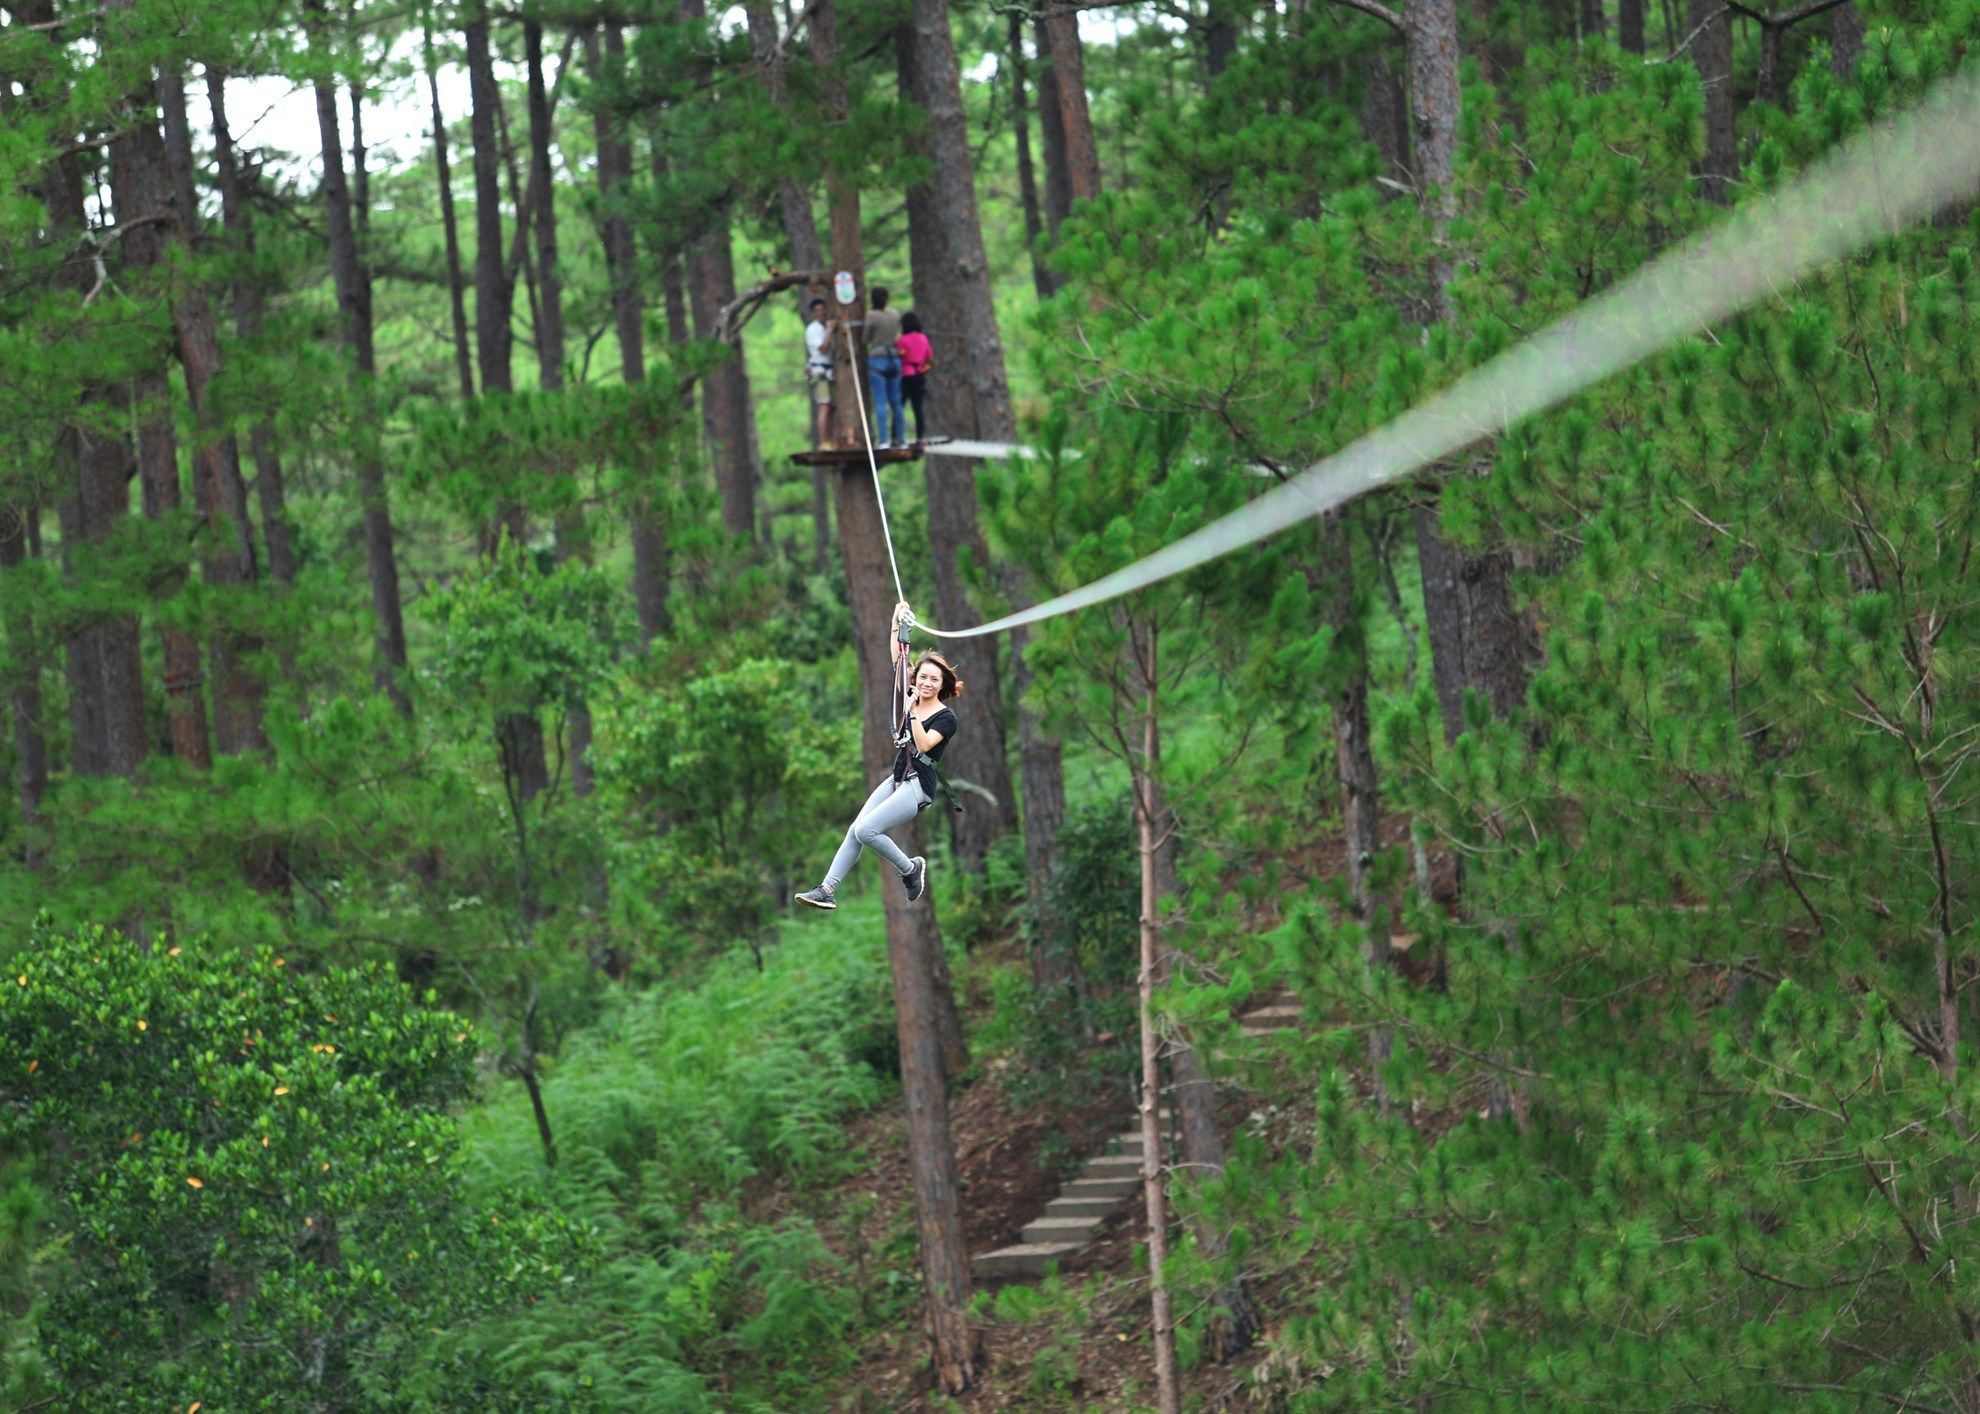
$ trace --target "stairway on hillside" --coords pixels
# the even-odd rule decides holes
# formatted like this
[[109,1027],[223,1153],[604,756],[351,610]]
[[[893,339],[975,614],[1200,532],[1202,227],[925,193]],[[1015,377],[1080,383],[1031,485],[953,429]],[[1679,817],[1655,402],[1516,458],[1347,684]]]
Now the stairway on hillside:
[[[1143,1136],[1138,1115],[1134,1115],[1131,1128],[1110,1139],[1106,1153],[1087,1159],[1075,1178],[1064,1185],[1039,1216],[1023,1228],[1017,1243],[977,1255],[972,1260],[972,1274],[981,1281],[1043,1276],[1050,1264],[1062,1263],[1091,1243],[1105,1222],[1142,1188]],[[1277,993],[1264,999],[1237,1017],[1244,1035],[1255,1039],[1298,1027],[1301,1009],[1289,993]],[[1171,1111],[1165,1106],[1158,1117],[1165,1134],[1174,1132]]]

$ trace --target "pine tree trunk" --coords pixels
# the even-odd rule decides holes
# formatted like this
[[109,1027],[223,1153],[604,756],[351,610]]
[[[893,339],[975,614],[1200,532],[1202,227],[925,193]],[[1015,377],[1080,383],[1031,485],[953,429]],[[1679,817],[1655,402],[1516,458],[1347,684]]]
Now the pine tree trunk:
[[380,453],[374,387],[375,365],[369,273],[359,257],[346,184],[335,89],[327,79],[315,83],[323,172],[322,188],[330,256],[341,320],[342,341],[352,358],[356,375],[354,392],[359,408],[361,446],[356,457],[377,645],[376,679],[403,716],[411,717],[411,704],[403,684],[407,660],[394,539]]
[[1840,79],[1847,79],[1852,75],[1863,48],[1866,33],[1864,23],[1853,0],[1846,0],[1830,11],[1831,41],[1831,66],[1833,74]]
[[[473,18],[464,28],[465,51],[470,80],[473,165],[476,199],[476,338],[483,397],[513,394],[512,351],[513,282],[504,259],[501,181],[504,148],[497,133],[504,120],[500,94],[494,75],[489,25],[484,9],[477,4]],[[527,804],[548,787],[548,763],[541,724],[533,713],[506,713],[496,723],[505,761],[513,765],[522,804]],[[524,509],[512,503],[500,515],[501,527],[514,545],[527,545],[529,533]],[[517,193],[518,223],[527,224],[530,203]],[[527,247],[527,231],[518,230],[519,243]],[[519,186],[511,172],[511,187]]]
[[1383,159],[1386,173],[1392,180],[1406,185],[1412,176],[1410,163],[1408,99],[1402,77],[1389,55],[1372,56],[1365,65],[1364,78],[1365,86],[1359,108],[1360,125]]
[[[961,1229],[953,1147],[946,1106],[946,1083],[967,1061],[958,1051],[961,1035],[934,910],[928,898],[910,905],[896,878],[884,877],[881,884],[889,956],[895,992],[903,1088],[908,1110],[908,1146],[933,1357],[943,1390],[955,1394],[973,1386],[981,1357],[980,1338],[967,1321],[971,1276]],[[862,678],[864,778],[877,781],[891,768],[895,678],[885,639],[893,601],[876,498],[864,467],[835,471],[835,500]],[[903,844],[910,853],[920,853],[918,821]],[[846,269],[845,249],[835,247],[835,264]]]
[[[1215,1086],[1202,1056],[1184,1032],[1171,1039],[1169,1053],[1173,1095],[1180,1125],[1187,1184],[1200,1183],[1223,1173],[1226,1159],[1218,1122]],[[1211,1319],[1205,1340],[1211,1356],[1222,1364],[1250,1348],[1263,1324],[1246,1280],[1239,1274],[1218,1293],[1219,1312]],[[1181,892],[1173,830],[1175,821],[1167,806],[1158,772],[1160,747],[1159,720],[1154,724],[1152,744],[1156,754],[1148,766],[1148,793],[1155,816],[1160,823],[1154,864],[1158,900],[1180,900]],[[1192,1225],[1196,1247],[1213,1261],[1225,1258],[1229,1249],[1225,1232],[1201,1217]],[[1172,979],[1177,951],[1168,941],[1166,918],[1158,911],[1156,986],[1166,986]]]
[[[99,777],[132,775],[147,754],[139,631],[136,615],[115,607],[89,612],[71,629],[65,646],[71,769],[78,775]],[[86,603],[98,579],[110,577],[98,563],[120,538],[129,515],[128,448],[123,438],[95,430],[112,423],[110,390],[97,383],[82,389],[83,416],[59,435],[56,457],[59,478],[69,483],[59,507],[65,579]],[[54,242],[66,255],[53,280],[57,289],[83,298],[94,284],[94,264],[81,248],[88,227],[81,165],[76,152],[58,154],[45,173],[42,196]],[[50,25],[50,41],[61,43],[52,26],[52,7],[26,7],[24,23]]]
[[1224,74],[1236,52],[1238,41],[1238,26],[1231,12],[1231,0],[1208,0],[1206,7],[1206,21],[1203,32],[1206,89]]
[[[733,536],[745,539],[755,535],[756,486],[761,474],[753,399],[749,385],[741,339],[702,379],[703,421],[721,503],[723,528]],[[728,221],[725,215],[688,247],[687,286],[695,336],[706,337],[716,324],[721,309],[735,298],[736,291]]]
[[[1143,1141],[1142,1172],[1147,1230],[1152,1336],[1155,1353],[1156,1405],[1161,1414],[1180,1414],[1172,1296],[1167,1285],[1168,1227],[1162,1133],[1159,1117],[1160,1075],[1158,1038],[1152,1010],[1161,954],[1158,915],[1157,855],[1162,845],[1148,768],[1158,749],[1153,661],[1137,663],[1143,681],[1141,761],[1132,763],[1134,811],[1140,862],[1140,959],[1138,971],[1139,1030],[1141,1062],[1140,1101]],[[1152,657],[1152,644],[1139,649]]]
[[1606,35],[1606,17],[1604,0],[1580,0],[1580,38],[1585,41],[1602,38]]
[[[141,656],[135,616],[119,612],[96,615],[76,628],[69,641],[67,672],[70,730],[70,767],[78,776],[131,776],[147,755],[148,743],[144,725]],[[104,544],[128,513],[127,496],[112,496],[111,485],[123,493],[124,447],[116,440],[92,432],[74,434],[79,488],[60,508],[63,543],[72,583],[83,583],[81,567],[95,547]]]
[[[211,769],[212,752],[198,642],[190,631],[160,615],[158,627],[163,678],[173,754],[195,770]],[[153,521],[177,518],[182,502],[168,378],[163,368],[132,385],[139,418],[136,433],[137,464],[144,515]],[[164,605],[182,593],[188,577],[183,566],[176,565],[153,584],[153,603]],[[126,259],[141,269],[146,259],[129,235],[124,242]],[[113,186],[124,187],[121,177],[113,177]]]
[[1760,102],[1777,103],[1779,96],[1779,76],[1784,28],[1778,25],[1762,22],[1760,56],[1756,77],[1755,97]]
[[[624,208],[632,175],[632,152],[621,118],[600,103],[594,105],[593,122],[601,203],[601,238],[609,276],[615,329],[620,346],[622,378],[629,384],[644,381],[644,311],[639,282],[638,255],[630,216]],[[615,23],[604,25],[602,47],[598,30],[588,33],[586,40],[587,62],[595,85],[603,85],[624,63],[623,33]]]
[[[665,253],[660,260],[663,303],[669,343],[678,353],[693,340],[693,332],[689,324],[685,276],[680,251],[674,250]],[[692,415],[695,403],[693,388],[684,386],[679,396],[682,413]],[[656,184],[664,180],[664,160],[657,150],[653,155],[653,167]]]
[[[979,689],[970,695],[971,724],[945,757],[954,776],[983,787],[994,799],[967,798],[963,815],[952,818],[958,862],[971,871],[979,869],[993,841],[1017,827],[1017,809],[1009,768],[998,648],[994,637],[944,643],[941,647],[965,680]],[[978,521],[975,461],[931,456],[924,463],[937,623],[964,628],[983,621],[968,599],[963,580],[963,556],[981,568],[990,562]],[[916,310],[927,329],[941,333],[966,327],[967,318],[933,181],[910,187],[905,195]],[[972,383],[953,370],[931,375],[927,408],[932,426],[957,437],[982,436]],[[902,97],[925,108],[929,102],[913,30],[897,29],[897,64]],[[933,150],[923,150],[940,172],[940,159]]]
[[1071,0],[1046,0],[1042,20],[1046,40],[1051,48],[1053,80],[1058,101],[1066,168],[1068,204],[1097,196],[1101,186],[1100,164],[1084,79],[1083,52],[1077,21],[1078,10]]
[[1044,214],[1046,229],[1055,238],[1071,207],[1071,178],[1068,166],[1062,105],[1059,95],[1056,67],[1052,60],[1049,40],[1042,15],[1033,23],[1038,63],[1036,74],[1042,162],[1044,169]]
[[[155,277],[166,257],[165,227],[157,218],[171,210],[172,196],[155,127],[132,120],[109,145],[115,220],[127,230],[119,245],[127,268],[140,278]],[[165,348],[158,348],[156,368],[138,377],[131,386],[135,431],[136,461],[144,516],[151,521],[175,520],[183,502]],[[212,751],[198,644],[194,634],[167,615],[158,615],[158,634],[173,754],[195,770],[211,769]],[[153,605],[165,605],[183,593],[189,577],[183,564],[174,564],[152,582]]]
[[[1156,989],[1171,983],[1178,951],[1171,943],[1163,900],[1179,901],[1182,893],[1176,855],[1175,821],[1161,779],[1162,750],[1158,709],[1159,628],[1147,623],[1130,629],[1130,642],[1144,709],[1142,755],[1135,765],[1138,809],[1150,822],[1154,848],[1146,866],[1152,873],[1153,896],[1144,878],[1144,929],[1152,931],[1154,946],[1152,984]],[[1218,1123],[1215,1088],[1203,1058],[1183,1032],[1169,1040],[1172,1093],[1179,1118],[1188,1183],[1201,1182],[1222,1173],[1226,1160]],[[1260,1327],[1260,1317],[1245,1281],[1240,1275],[1219,1294],[1220,1313],[1212,1319],[1207,1337],[1213,1358],[1223,1362],[1250,1347]],[[1201,1220],[1193,1228],[1197,1246],[1209,1259],[1221,1259],[1229,1249],[1223,1231]]]
[[457,379],[463,400],[472,400],[475,390],[472,347],[469,336],[465,297],[466,283],[453,190],[448,131],[439,91],[437,62],[430,25],[423,11],[421,18],[422,59],[429,94],[435,164],[447,274]]
[[1052,297],[1058,283],[1041,253],[1044,220],[1032,153],[1030,112],[1026,86],[1025,31],[1022,14],[1013,9],[1007,16],[1007,42],[1005,62],[1008,67],[1011,89],[1012,120],[1021,205],[1034,288],[1041,301]]
[[[932,1356],[939,1385],[948,1394],[962,1393],[975,1385],[981,1362],[980,1336],[969,1324],[970,1273],[963,1239],[945,1089],[947,1078],[959,1069],[961,1032],[930,900],[908,905],[903,892],[888,879],[882,884],[889,956],[895,988],[903,1086],[908,1108],[908,1143]],[[862,679],[866,779],[877,779],[890,765],[895,682],[885,635],[894,598],[873,482],[861,467],[835,472],[835,500]],[[850,324],[860,318],[864,273],[857,191],[833,163],[826,163],[833,265],[852,274],[859,298],[836,313]],[[817,0],[811,11],[810,40],[827,122],[844,122],[850,107],[840,63],[835,0]],[[835,340],[835,366],[841,392],[834,409],[834,432],[845,442],[861,431],[847,383],[854,365],[842,332]]]
[[[753,403],[740,338],[701,380],[704,431],[721,503],[723,527],[731,536],[746,540],[756,534],[757,486],[762,474]],[[695,337],[707,338],[724,308],[736,294],[729,214],[723,209],[714,211],[709,225],[690,243],[687,254],[687,283]],[[678,0],[678,13],[697,28],[705,21],[705,0]],[[699,57],[692,61],[694,71],[705,78],[713,73],[712,63]]]
[[946,0],[913,0],[914,63],[927,118],[928,152],[935,162],[934,207],[945,248],[941,265],[954,283],[961,324],[948,363],[963,362],[969,380],[978,435],[997,441],[1015,441],[1017,433],[973,177],[973,160]]
[[1451,274],[1445,231],[1455,212],[1455,157],[1460,106],[1458,30],[1456,0],[1409,0],[1405,37],[1411,119],[1411,149],[1420,183],[1426,190],[1426,208],[1431,216],[1438,254],[1433,258],[1437,318],[1451,318],[1448,290]]
[[[1309,579],[1333,632],[1331,697],[1336,773],[1341,795],[1344,841],[1353,914],[1368,931],[1363,954],[1372,984],[1377,974],[1395,965],[1385,920],[1380,918],[1370,881],[1374,858],[1380,847],[1379,780],[1372,747],[1367,649],[1349,525],[1352,508],[1340,508],[1321,518],[1317,554]],[[1378,1104],[1385,1113],[1393,1105],[1381,1074],[1393,1047],[1387,1027],[1375,1026],[1368,1032],[1368,1058]]]
[[1618,0],[1618,42],[1624,51],[1638,55],[1645,54],[1645,0]]
[[[633,170],[632,148],[621,119],[598,104],[593,111],[601,201],[601,235],[611,289],[614,324],[620,348],[622,379],[631,385],[646,378],[644,355],[644,307],[640,289],[637,245],[630,216],[624,210]],[[669,551],[665,526],[647,491],[635,491],[630,500],[633,595],[643,643],[648,644],[671,626],[667,606]],[[587,59],[595,82],[603,82],[607,60],[615,71],[624,61],[623,35],[616,23],[603,25],[603,51],[595,31],[587,35]]]
[[[1448,739],[1462,730],[1461,703],[1466,686],[1481,689],[1507,712],[1523,697],[1525,676],[1519,620],[1510,603],[1510,557],[1496,550],[1475,556],[1461,554],[1443,539],[1434,509],[1418,509],[1416,523],[1425,608],[1431,638],[1433,675]],[[1453,318],[1449,289],[1453,271],[1445,246],[1445,231],[1455,212],[1455,153],[1460,101],[1455,0],[1411,0],[1405,37],[1410,78],[1413,150],[1420,178],[1431,190],[1430,206],[1438,254],[1433,257],[1433,305],[1438,319]]]
[[488,19],[478,3],[464,29],[464,50],[470,79],[472,167],[475,195],[475,334],[481,386],[486,394],[506,394],[514,391],[511,370],[513,287],[503,256],[504,240],[501,181],[501,153],[497,133],[500,93],[494,76]]
[[[541,320],[530,214],[534,208],[537,194],[522,176],[517,157],[518,147],[511,136],[506,105],[501,99],[498,86],[495,113],[500,170],[506,174],[509,200],[515,212],[515,230],[504,268],[504,277],[509,288],[511,317],[513,321],[513,298],[519,272],[526,295],[526,313],[532,331]],[[513,322],[511,326],[511,351],[513,347]]]
[[[0,634],[4,634],[5,656],[0,659],[0,686],[5,688],[15,759],[16,786],[20,802],[21,862],[31,870],[39,870],[46,859],[38,831],[49,782],[49,760],[41,685],[43,653],[34,612],[35,599],[18,584],[25,566],[38,556],[40,507],[20,492],[17,499],[0,503]],[[40,195],[47,203],[52,235],[59,237],[62,216],[53,203],[64,183],[51,171],[45,175]],[[18,23],[43,24],[52,19],[52,6],[44,0],[21,6],[14,15]],[[73,475],[74,467],[60,463],[69,441],[65,435],[57,443],[57,475]],[[25,95],[32,97],[35,90],[24,82]],[[12,102],[0,117],[12,116]],[[50,42],[61,42],[51,29]]]
[[[540,23],[525,19],[524,30],[527,83],[531,189],[534,195],[530,217],[533,223],[540,292],[539,317],[535,330],[540,386],[547,391],[559,391],[564,387],[565,333],[553,176],[550,149],[553,138],[551,105],[543,70],[543,32]],[[573,794],[581,799],[591,795],[595,779],[589,756],[593,737],[593,723],[588,704],[580,699],[569,707],[569,765]],[[561,560],[582,554],[585,538],[578,496],[571,496],[569,508],[560,513],[557,526],[557,553]]]
[[[694,338],[689,322],[684,265],[679,249],[667,249],[662,252],[660,261],[662,293],[669,344],[679,357]],[[692,595],[704,594],[708,588],[709,559],[704,553],[686,559],[681,568],[684,587]],[[679,405],[684,424],[693,422],[696,401],[694,385],[684,380],[679,385]],[[664,186],[666,178],[664,153],[656,146],[652,153],[651,164],[657,186]]]
[[[792,270],[822,270],[826,263],[812,207],[811,188],[786,173],[777,180],[779,218],[784,231],[787,257]],[[745,8],[756,65],[775,107],[789,119],[790,106],[775,12],[767,0],[748,0]],[[814,569],[822,572],[829,561],[831,542],[830,497],[827,468],[817,467],[811,471]],[[805,317],[810,290],[801,286],[797,292],[800,319]],[[816,443],[815,421],[808,417],[807,436]]]
[[368,153],[363,134],[363,91],[361,83],[353,82],[346,90],[349,106],[351,192],[354,226],[362,259],[368,264],[371,251],[370,228],[371,209],[368,170]]
[[1020,628],[1011,632],[1012,698],[1017,705],[1020,742],[1020,773],[1023,796],[1023,832],[1026,868],[1027,909],[1033,926],[1029,945],[1033,981],[1042,993],[1061,1002],[1070,997],[1076,982],[1077,960],[1052,905],[1051,895],[1060,860],[1058,841],[1066,813],[1061,742],[1046,729],[1039,709],[1029,701],[1032,676],[1026,660],[1030,631]]
[[529,218],[533,224],[539,297],[538,317],[535,329],[540,385],[548,391],[562,389],[565,337],[552,167],[550,155],[552,114],[543,69],[543,29],[539,22],[526,19],[523,24],[527,75],[531,208]]
[[1721,0],[1690,0],[1689,23],[1699,31],[1689,50],[1699,72],[1705,99],[1706,148],[1701,169],[1701,193],[1706,200],[1721,205],[1730,203],[1730,187],[1738,171],[1732,74],[1732,39],[1730,19]]
[[[99,777],[133,775],[149,750],[144,718],[140,640],[136,615],[115,609],[92,613],[74,628],[68,641],[67,682],[70,729],[70,767],[77,775]],[[59,506],[63,552],[70,585],[80,589],[98,576],[96,561],[119,536],[130,512],[126,476],[128,449],[123,439],[76,426],[65,435],[60,461],[74,468],[74,490]],[[90,389],[83,407],[93,413],[108,401],[101,389]]]
[[[195,496],[205,525],[203,573],[209,585],[242,592],[259,580],[238,445],[214,404],[213,387],[225,373],[216,320],[201,283],[181,280],[172,306],[182,368],[199,438],[193,454]],[[236,755],[265,753],[268,745],[263,726],[265,687],[254,672],[252,659],[259,647],[254,637],[222,615],[210,641],[214,740],[219,752]],[[167,165],[177,213],[168,228],[172,238],[190,255],[197,217],[190,127],[181,74],[161,71],[156,85],[164,121],[164,140],[157,159]],[[138,140],[146,148],[158,140],[148,120],[139,125]]]
[[[786,173],[777,179],[778,213],[785,236],[789,268],[800,271],[823,269],[824,259],[808,187]],[[747,0],[744,7],[757,71],[778,111],[788,117],[790,108],[783,56],[774,8],[767,0]]]
[[1442,538],[1433,508],[1419,508],[1415,514],[1427,625],[1431,644],[1433,678],[1447,741],[1454,741],[1463,730],[1462,703],[1466,688],[1479,692],[1489,701],[1494,717],[1503,718],[1521,705],[1525,695],[1530,630],[1513,606],[1510,586],[1511,556],[1502,550],[1466,556]]
[[[250,431],[250,452],[255,465],[254,489],[260,512],[269,575],[279,584],[293,585],[296,571],[293,530],[287,510],[285,480],[271,419],[261,418]],[[247,184],[238,164],[225,105],[224,76],[208,65],[206,81],[216,168],[222,201],[224,227],[236,254],[251,261],[257,250],[253,222],[248,206]],[[265,291],[258,273],[251,269],[235,281],[233,294],[236,328],[243,341],[251,341],[260,335],[265,307]]]
[[42,658],[30,596],[9,583],[29,561],[29,523],[39,512],[27,504],[0,505],[0,633],[4,633],[5,657],[0,662],[0,684],[5,687],[15,759],[16,786],[20,805],[21,859],[30,869],[39,867],[44,856],[36,835],[50,778],[40,682]]

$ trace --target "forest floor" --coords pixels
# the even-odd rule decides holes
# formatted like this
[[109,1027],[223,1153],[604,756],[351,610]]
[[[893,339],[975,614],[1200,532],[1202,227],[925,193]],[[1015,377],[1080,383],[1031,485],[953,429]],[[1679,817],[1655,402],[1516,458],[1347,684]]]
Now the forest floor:
[[[1145,1207],[1136,1193],[1112,1216],[1095,1240],[1061,1267],[1059,1283],[1075,1295],[1076,1317],[1055,1309],[1034,1319],[1005,1321],[985,1311],[979,1319],[986,1365],[977,1391],[949,1400],[935,1394],[926,1342],[920,1326],[918,1278],[892,1318],[866,1327],[853,1374],[822,1395],[817,1407],[849,1414],[929,1414],[942,1410],[1129,1410],[1153,1403],[1144,1248],[1147,1232]],[[951,1110],[967,1247],[974,1254],[1006,1243],[1051,1200],[1072,1160],[1101,1150],[1132,1114],[1124,1097],[1108,1096],[1075,1106],[1015,1107],[1004,1092],[1003,1067],[994,1067],[956,1097]],[[875,1161],[822,1200],[819,1230],[861,1284],[872,1281],[871,1254],[888,1233],[913,1261],[913,1212],[905,1149],[903,1106],[897,1101],[862,1118],[853,1139]],[[1227,1365],[1205,1364],[1185,1374],[1185,1393],[1206,1411],[1258,1407],[1248,1402],[1249,1371],[1270,1349],[1263,1343]],[[1292,1141],[1292,1131],[1312,1132],[1311,1104],[1303,1115],[1277,1108],[1253,1114]],[[1243,1103],[1233,1102],[1231,1120],[1247,1123]],[[1258,1291],[1270,1310],[1274,1282]]]
[[[822,1391],[814,1408],[849,1414],[933,1414],[937,1411],[1124,1411],[1152,1407],[1154,1398],[1145,1258],[1146,1210],[1138,1192],[1113,1214],[1096,1238],[1062,1265],[1054,1291],[1023,1319],[1001,1319],[980,1288],[978,1317],[986,1362],[977,1390],[955,1399],[936,1394],[923,1330],[902,1102],[898,1098],[856,1120],[850,1146],[871,1160],[834,1188],[814,1192],[801,1204],[861,1291],[861,1335],[852,1373]],[[1012,1061],[992,1056],[952,1098],[950,1114],[967,1248],[973,1255],[1015,1240],[1019,1229],[1038,1214],[1079,1163],[1132,1123],[1133,1107],[1126,1089],[1054,1095],[1031,1105],[1014,1100]],[[1274,1313],[1298,1309],[1292,1286],[1311,1281],[1310,1273],[1264,1271],[1252,1285],[1265,1327],[1251,1348],[1224,1364],[1203,1360],[1182,1376],[1185,1405],[1203,1411],[1262,1409],[1269,1403]],[[1249,1128],[1274,1152],[1310,1149],[1315,1132],[1313,1094],[1288,1075],[1224,1097],[1224,1129]],[[1340,840],[1322,836],[1279,862],[1288,872],[1309,879],[1345,873]],[[759,1194],[757,1217],[776,1218],[795,1209],[790,1195],[773,1190]],[[1022,951],[1009,941],[988,945],[975,963],[1016,962]],[[1265,903],[1251,925],[1262,930],[1278,923],[1276,901]],[[1405,821],[1385,820],[1385,845],[1407,840]],[[1439,853],[1432,858],[1433,875],[1447,875],[1450,862]]]

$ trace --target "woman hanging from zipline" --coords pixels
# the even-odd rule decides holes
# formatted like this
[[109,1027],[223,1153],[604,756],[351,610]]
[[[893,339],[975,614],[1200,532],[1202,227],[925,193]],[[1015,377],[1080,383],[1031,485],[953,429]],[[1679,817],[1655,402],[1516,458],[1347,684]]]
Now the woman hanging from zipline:
[[836,908],[835,889],[854,866],[863,847],[875,850],[901,874],[909,901],[919,900],[926,888],[927,864],[924,857],[909,858],[885,833],[907,824],[935,798],[939,778],[935,767],[958,729],[958,719],[947,703],[962,693],[964,685],[952,666],[937,653],[925,653],[908,673],[908,630],[914,625],[910,609],[903,603],[896,605],[892,649],[901,695],[901,713],[895,739],[898,750],[892,770],[876,787],[849,828],[821,885],[796,895],[796,901],[821,909]]

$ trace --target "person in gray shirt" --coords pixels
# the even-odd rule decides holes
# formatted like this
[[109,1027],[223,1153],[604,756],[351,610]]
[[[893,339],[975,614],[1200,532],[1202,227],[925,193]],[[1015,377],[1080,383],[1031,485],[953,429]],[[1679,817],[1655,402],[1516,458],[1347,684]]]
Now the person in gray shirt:
[[871,411],[875,424],[873,434],[875,447],[903,447],[907,445],[902,379],[902,363],[897,346],[902,332],[901,315],[888,307],[890,295],[886,287],[874,286],[871,292],[871,307],[864,321]]

